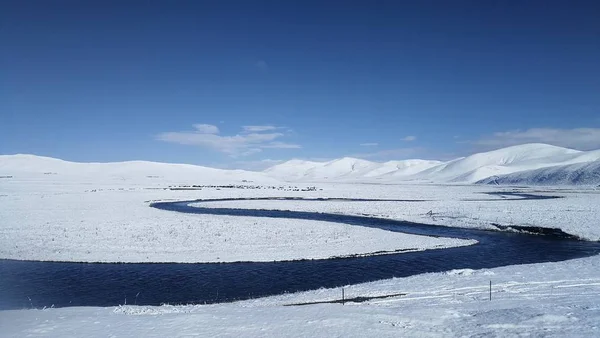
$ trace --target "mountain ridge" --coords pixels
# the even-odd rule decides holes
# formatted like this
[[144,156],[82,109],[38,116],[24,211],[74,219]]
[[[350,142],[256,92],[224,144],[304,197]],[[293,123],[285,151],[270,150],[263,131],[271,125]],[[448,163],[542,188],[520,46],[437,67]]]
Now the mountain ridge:
[[324,162],[310,162],[310,168],[303,171],[287,162],[268,168],[264,172],[277,178],[289,181],[322,182],[326,181],[345,182],[383,182],[390,183],[408,181],[450,183],[473,183],[489,177],[502,175],[560,165],[565,165],[590,162],[600,160],[600,150],[582,151],[540,143],[530,143],[497,149],[491,151],[478,153],[444,162],[440,161],[412,159],[399,161],[375,162],[347,157]]
[[588,181],[595,185],[596,165],[585,166],[600,160],[600,150],[582,151],[538,143],[530,143],[478,153],[448,161],[423,160],[415,159],[381,162],[374,162],[359,158],[347,157],[322,162],[294,159],[268,168],[261,172],[253,171],[220,169],[189,164],[167,163],[144,161],[131,161],[102,163],[94,162],[90,163],[74,162],[48,157],[28,154],[0,155],[0,176],[54,174],[66,176],[118,178],[118,179],[161,178],[172,181],[181,180],[200,182],[224,181],[299,182],[311,183],[328,182],[351,183],[394,183],[411,182],[434,183],[490,183],[489,178],[501,178],[495,180],[493,184],[515,184],[520,181],[526,184],[550,184],[555,181],[559,184],[581,184]]
[[600,186],[600,159],[592,162],[585,162],[570,164],[554,166],[531,170],[522,171],[504,175],[496,176],[492,176],[476,182],[479,184],[502,185],[595,185]]

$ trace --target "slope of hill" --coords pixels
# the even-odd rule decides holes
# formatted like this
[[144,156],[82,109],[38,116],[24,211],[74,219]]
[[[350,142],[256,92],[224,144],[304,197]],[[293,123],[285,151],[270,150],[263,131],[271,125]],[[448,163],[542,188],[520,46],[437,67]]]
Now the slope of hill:
[[386,162],[379,168],[371,171],[367,173],[364,177],[382,177],[386,176],[393,177],[400,177],[412,175],[422,171],[438,165],[442,163],[441,161],[430,160],[426,160],[410,159],[411,160],[396,161],[392,161]]
[[291,161],[272,167],[265,171],[268,175],[290,181],[311,181],[318,182],[327,181],[350,182],[378,182],[391,183],[405,181],[434,182],[457,182],[472,183],[489,177],[554,166],[590,162],[600,160],[600,150],[586,152],[544,144],[534,143],[514,146],[476,154],[446,162],[419,160],[393,161],[382,163],[372,162],[360,159],[344,158],[323,163],[315,162],[307,162],[311,165],[295,165],[298,160]]
[[334,160],[315,167],[307,171],[303,179],[319,180],[336,179],[344,179],[360,177],[372,170],[379,168],[381,164],[359,159],[347,157]]
[[[260,172],[237,170],[225,170],[193,165],[135,161],[108,163],[75,163],[47,157],[31,155],[0,155],[0,177],[18,176],[37,177],[44,175],[55,175],[59,178],[75,177],[88,179],[149,180],[156,179],[175,182],[218,183],[250,181],[263,183],[285,181],[308,182],[384,183],[415,182],[454,183],[475,183],[491,177],[500,177],[501,184],[594,184],[598,168],[591,162],[600,161],[600,150],[590,151],[581,151],[542,144],[524,144],[476,154],[445,162],[416,159],[381,163],[347,157],[326,162],[294,160],[279,164]],[[522,175],[505,176],[514,173],[525,173]]]
[[322,165],[322,162],[316,162],[300,160],[295,160],[295,159],[277,165],[269,168],[263,171],[266,174],[272,177],[278,178],[291,181],[302,179],[306,174],[306,172],[314,168]]
[[488,177],[476,183],[483,184],[506,185],[600,185],[600,160],[596,160],[598,161],[555,166],[532,170],[523,171],[505,175]]
[[411,175],[440,164],[441,161],[417,160],[390,161],[383,163],[373,162],[361,159],[346,157],[326,162],[314,162],[297,160],[293,160],[282,163],[269,168],[264,171],[267,175],[288,181],[299,181],[314,182],[337,181],[349,182],[356,181],[362,181],[370,179],[378,179],[386,177],[393,180],[395,177],[399,177]]
[[0,176],[8,177],[10,176],[35,178],[44,175],[52,175],[56,179],[75,177],[89,179],[148,180],[160,179],[168,181],[175,181],[205,183],[218,183],[247,181],[268,182],[277,182],[274,178],[261,173],[239,170],[226,170],[186,164],[176,164],[141,161],[135,161],[104,163],[85,163],[71,162],[53,158],[33,155],[16,154],[18,155],[0,155]]
[[456,182],[474,182],[490,176],[505,174],[530,169],[535,169],[546,166],[553,165],[574,159],[582,153],[580,151],[564,148],[543,144],[525,144],[523,145],[513,146],[487,152],[474,154],[464,158],[451,161],[441,165],[433,171],[419,174],[419,178],[437,181]]

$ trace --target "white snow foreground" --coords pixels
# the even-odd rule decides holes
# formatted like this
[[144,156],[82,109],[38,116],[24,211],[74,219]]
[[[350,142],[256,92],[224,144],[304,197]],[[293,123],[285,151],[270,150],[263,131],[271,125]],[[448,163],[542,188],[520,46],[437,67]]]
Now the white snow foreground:
[[150,183],[145,179],[125,179],[117,182],[100,180],[96,183],[63,175],[21,176],[0,181],[0,259],[91,262],[206,262],[273,261],[328,258],[377,253],[381,254],[399,251],[414,251],[472,244],[476,241],[419,236],[335,223],[315,221],[187,214],[148,207],[151,200],[190,200],[202,198],[251,197],[266,196],[302,196],[319,192],[301,192],[266,189],[261,184],[260,189],[206,188],[199,190],[165,190],[166,184]]
[[[596,337],[600,335],[600,258],[594,257],[555,263],[513,266],[482,270],[456,270],[445,273],[433,273],[344,287],[346,298],[394,295],[386,298],[377,298],[361,303],[284,306],[291,304],[340,300],[342,288],[318,290],[226,304],[178,306],[125,306],[102,308],[82,307],[36,310],[13,310],[0,312],[0,325],[4,337],[49,337],[80,336],[149,337],[210,336],[233,337],[245,336],[258,337],[445,337],[468,336],[511,337],[515,336]],[[492,281],[492,301],[489,300],[489,285]]]
[[[0,258],[91,261],[224,261],[260,259],[286,259],[282,253],[306,257],[312,255],[343,255],[343,251],[326,251],[335,245],[355,254],[357,250],[375,251],[381,249],[367,246],[403,245],[408,237],[384,231],[322,222],[286,222],[281,219],[267,219],[179,214],[147,207],[150,200],[184,200],[207,198],[279,196],[313,198],[331,197],[393,199],[420,199],[428,202],[258,201],[213,202],[203,206],[217,206],[359,214],[453,226],[493,227],[490,223],[558,227],[569,233],[595,240],[599,239],[600,191],[582,189],[535,191],[523,190],[539,194],[560,195],[563,199],[512,201],[510,196],[486,195],[491,191],[504,191],[491,186],[319,184],[319,191],[288,191],[264,188],[274,180],[263,176],[252,177],[262,189],[241,189],[163,190],[170,184],[200,184],[218,181],[241,184],[248,176],[223,177],[220,172],[184,176],[167,169],[159,178],[154,169],[140,175],[123,172],[121,176],[105,172],[79,174],[63,169],[48,174],[38,161],[29,171],[19,171],[17,166],[0,172],[0,185]],[[0,335],[8,337],[121,336],[259,336],[270,337],[293,336],[393,337],[404,336],[567,336],[594,337],[600,335],[600,257],[596,256],[564,262],[514,266],[484,270],[456,270],[344,287],[346,298],[404,294],[359,303],[282,306],[297,303],[332,301],[341,298],[341,289],[324,289],[227,304],[184,306],[128,306],[101,308],[86,307],[34,310],[0,311]],[[459,245],[467,242],[431,242],[425,237],[414,237],[420,245]],[[366,238],[372,238],[359,248],[355,244]],[[490,280],[492,284],[492,302],[488,299]]]
[[[543,144],[534,143],[508,147],[492,151],[476,154],[446,162],[423,160],[415,160],[393,161],[382,163],[373,162],[348,157],[327,162],[315,162],[296,160],[289,161],[267,169],[263,172],[272,177],[287,181],[312,182],[367,182],[376,183],[413,182],[455,182],[473,183],[492,176],[501,175],[554,166],[581,163],[589,163],[600,159],[600,150],[590,151],[581,151]],[[568,181],[560,183],[570,184]],[[528,183],[537,183],[533,181]]]

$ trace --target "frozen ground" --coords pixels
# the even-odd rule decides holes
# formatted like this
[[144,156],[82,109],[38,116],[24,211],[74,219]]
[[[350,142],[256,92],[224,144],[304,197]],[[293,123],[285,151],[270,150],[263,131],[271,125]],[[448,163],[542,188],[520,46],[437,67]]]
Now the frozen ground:
[[[487,270],[463,270],[421,275],[345,287],[346,297],[387,295],[402,293],[406,295],[372,300],[363,303],[327,304],[296,306],[282,306],[287,304],[333,300],[341,298],[341,289],[324,289],[235,303],[200,306],[164,306],[156,307],[128,306],[104,308],[72,308],[8,311],[0,312],[0,325],[5,337],[76,336],[146,337],[183,336],[212,336],[303,337],[308,336],[331,337],[438,337],[461,336],[511,337],[515,336],[536,337],[594,337],[600,335],[600,260],[597,256],[588,258],[556,263],[504,267]],[[492,281],[492,302],[489,298],[489,281]]]
[[[423,202],[249,201],[211,202],[203,206],[298,210],[368,215],[451,226],[492,227],[491,223],[559,227],[567,232],[591,239],[600,239],[600,193],[592,189],[519,190],[538,194],[561,195],[562,199],[518,201],[484,193],[506,190],[491,186],[318,184],[318,191],[294,191],[278,189],[241,189],[163,190],[169,184],[201,184],[211,182],[210,178],[165,181],[148,178],[75,179],[59,175],[34,175],[26,178],[16,177],[0,180],[0,258],[94,261],[219,261],[318,258],[407,247],[426,248],[460,243],[324,222],[180,214],[148,208],[150,200],[185,200],[202,198],[251,197],[270,196],[316,198],[328,197],[427,200]],[[283,306],[296,303],[332,301],[341,298],[341,289],[324,289],[227,304],[201,306],[178,306],[38,309],[0,312],[1,335],[7,337],[128,336],[332,336],[355,337],[410,336],[522,336],[591,337],[600,335],[600,258],[596,256],[564,262],[504,267],[486,270],[465,270],[414,276],[349,286],[344,289],[347,298],[405,294],[360,303]],[[244,183],[238,184],[272,186],[272,182]],[[492,301],[488,301],[490,280],[492,284]]]
[[[449,226],[495,229],[493,224],[548,227],[563,229],[565,232],[591,240],[600,240],[600,190],[592,189],[569,190],[564,188],[546,189],[521,188],[517,189],[470,185],[421,185],[319,184],[324,190],[319,192],[319,197],[369,198],[378,199],[405,199],[426,200],[426,202],[355,202],[349,203],[341,201],[235,201],[202,203],[203,206],[255,209],[279,209],[362,215]],[[519,197],[492,195],[487,194],[488,192],[507,192],[516,191],[541,195],[560,196],[564,198],[540,200],[514,200]]]
[[[254,201],[210,202],[211,206],[298,210],[370,215],[452,226],[492,227],[491,223],[559,227],[570,233],[593,239],[600,239],[600,193],[595,190],[555,190],[536,193],[565,196],[561,199],[517,201],[484,193],[503,189],[487,186],[318,184],[319,191],[290,191],[271,189],[206,189],[193,191],[163,190],[165,184],[149,178],[144,180],[72,180],[52,174],[36,177],[3,179],[0,183],[0,256],[24,259],[158,261],[237,260],[241,257],[256,259],[299,257],[315,254],[324,257],[362,250],[375,251],[386,245],[415,245],[406,237],[393,237],[391,232],[321,222],[293,221],[180,214],[148,208],[148,200],[241,197],[284,196],[312,198],[330,197],[394,199],[422,199],[428,202],[366,202]],[[282,306],[288,304],[340,299],[341,289],[325,289],[228,304],[204,306],[183,306],[38,309],[0,312],[1,335],[8,337],[41,336],[241,336],[419,336],[557,336],[591,337],[600,335],[600,260],[597,256],[565,262],[505,267],[486,270],[468,270],[413,276],[345,287],[346,298],[406,294],[359,303]],[[418,236],[420,246],[440,244]],[[492,302],[487,299],[490,280],[493,286]],[[329,251],[337,235],[337,249]]]
[[449,226],[495,228],[492,224],[509,225],[528,225],[560,228],[569,233],[593,240],[600,240],[600,190],[547,190],[543,192],[527,189],[519,190],[540,194],[564,196],[560,199],[518,201],[511,197],[485,194],[504,188],[468,185],[387,185],[351,184],[318,184],[318,191],[295,191],[276,189],[241,189],[163,190],[168,184],[150,180],[86,181],[44,175],[27,179],[0,180],[0,257],[15,259],[104,262],[214,262],[287,260],[307,258],[322,258],[403,249],[427,249],[469,244],[463,241],[408,235],[327,222],[182,214],[148,207],[150,200],[183,200],[211,198],[278,196],[313,198],[328,197],[427,200],[422,202],[267,201],[235,201],[203,203],[203,206],[296,210],[365,215]]
[[299,192],[274,189],[241,189],[165,190],[161,188],[166,186],[128,180],[120,181],[90,182],[57,178],[50,175],[30,179],[13,179],[0,181],[0,258],[27,260],[101,262],[217,262],[313,259],[399,250],[420,250],[472,244],[472,241],[417,236],[327,222],[226,216],[194,215],[159,210],[149,207],[150,200],[185,200],[201,198],[276,196],[318,196],[319,192]]

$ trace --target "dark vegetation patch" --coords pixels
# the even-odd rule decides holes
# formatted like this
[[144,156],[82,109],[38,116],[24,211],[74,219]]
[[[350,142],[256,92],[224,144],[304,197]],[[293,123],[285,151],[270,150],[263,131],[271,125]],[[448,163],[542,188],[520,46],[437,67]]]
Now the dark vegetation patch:
[[382,299],[396,297],[405,296],[407,293],[397,293],[393,294],[378,296],[361,296],[350,298],[345,299],[341,299],[322,301],[318,301],[302,303],[285,304],[284,306],[301,306],[306,305],[325,304],[329,303],[331,304],[340,303],[342,304],[348,302],[360,303],[375,299]]
[[254,190],[268,190],[291,191],[301,191],[305,192],[312,191],[321,191],[324,189],[319,189],[315,186],[303,187],[305,188],[294,186],[273,186],[251,185],[180,185],[176,186],[171,186],[164,189],[173,190],[193,190],[214,189],[218,190],[225,189],[231,189]]
[[495,223],[490,224],[494,226],[501,230],[506,231],[512,231],[522,233],[538,235],[555,237],[567,239],[584,240],[579,237],[565,232],[558,228],[551,228],[535,226],[528,226],[506,225],[502,225]]

